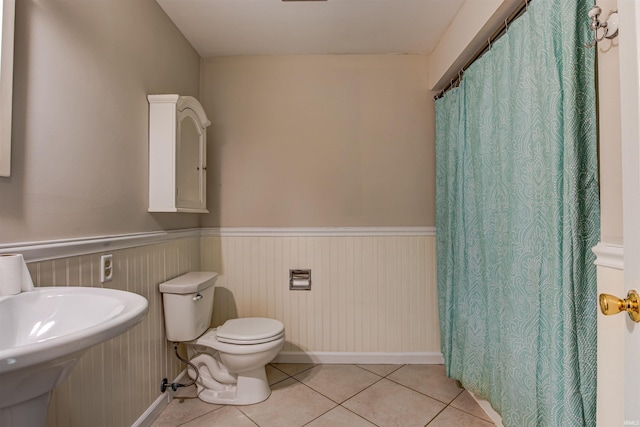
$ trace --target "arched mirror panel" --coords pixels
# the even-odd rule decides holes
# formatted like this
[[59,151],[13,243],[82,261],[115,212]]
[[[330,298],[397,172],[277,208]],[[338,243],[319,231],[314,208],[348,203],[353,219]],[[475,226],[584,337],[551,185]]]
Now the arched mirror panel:
[[149,184],[149,212],[178,212],[207,213],[206,204],[206,128],[210,123],[199,102],[193,97],[174,95],[149,95]]

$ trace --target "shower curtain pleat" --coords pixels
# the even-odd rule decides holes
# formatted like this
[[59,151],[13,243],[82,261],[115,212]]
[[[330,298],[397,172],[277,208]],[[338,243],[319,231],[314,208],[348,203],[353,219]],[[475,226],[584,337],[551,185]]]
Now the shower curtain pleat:
[[461,381],[467,389],[490,401],[507,426],[595,426],[596,392],[596,310],[597,306],[595,256],[590,249],[599,242],[599,210],[595,115],[594,51],[583,47],[590,34],[586,17],[591,4],[583,0],[534,0],[526,13],[510,25],[507,33],[466,71],[461,84],[436,102],[437,228],[438,284],[442,348],[448,375]]

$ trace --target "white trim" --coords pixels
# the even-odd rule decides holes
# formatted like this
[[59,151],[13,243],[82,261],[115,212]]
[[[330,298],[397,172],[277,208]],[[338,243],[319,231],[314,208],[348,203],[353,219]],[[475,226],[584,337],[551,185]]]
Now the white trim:
[[[637,289],[640,279],[640,225],[637,219],[640,208],[640,193],[638,189],[640,185],[640,115],[640,6],[636,0],[618,0],[620,27],[619,48],[620,92],[621,155],[622,159],[622,196],[623,240],[625,248],[625,258],[629,260],[624,269],[624,290]],[[614,340],[618,347],[624,354],[624,371],[617,388],[607,388],[605,395],[598,387],[598,421],[611,425],[615,420],[619,420],[620,410],[613,409],[622,407],[623,420],[640,420],[640,398],[637,387],[640,380],[638,356],[640,352],[640,340],[638,328],[627,323],[623,330],[624,341]],[[598,360],[599,375],[608,376],[617,371],[608,362],[615,359]],[[602,332],[617,336],[618,332],[613,330],[613,325]],[[624,401],[623,405],[617,404]]]
[[0,5],[1,10],[0,17],[2,24],[0,28],[1,53],[0,58],[1,77],[0,82],[0,176],[9,178],[11,170],[12,112],[13,87],[14,77],[15,4],[15,0],[4,0]]
[[105,236],[4,244],[0,244],[0,254],[15,253],[21,253],[27,262],[36,262],[130,248],[155,244],[183,238],[196,237],[291,237],[336,236],[348,237],[363,236],[435,236],[436,227],[340,227],[332,228],[328,227],[310,228],[275,228],[271,227],[263,228],[252,227],[244,228],[199,228]]
[[[168,388],[165,393],[161,394],[132,425],[132,427],[150,427],[156,419],[174,398],[177,393],[170,388]],[[187,375],[186,368],[175,378],[173,382],[180,382],[183,377]]]
[[271,363],[306,363],[329,364],[444,364],[444,359],[442,353],[438,352],[385,353],[368,353],[346,352],[281,352]]
[[228,237],[303,237],[326,236],[343,236],[347,237],[364,236],[435,236],[436,232],[436,228],[432,226],[418,226],[414,227],[319,227],[307,228],[285,227],[241,227],[201,228],[202,237],[215,237],[219,236]]
[[607,244],[600,242],[592,250],[597,257],[594,265],[601,266],[620,270],[624,270],[624,247],[620,245]]
[[473,393],[469,392],[471,396],[478,404],[492,421],[496,427],[503,427],[501,415],[498,412],[494,410],[490,403],[486,400],[482,399],[478,397]]
[[25,242],[0,245],[0,254],[13,253],[21,253],[27,262],[34,262],[57,259],[129,248],[150,245],[182,238],[195,237],[200,238],[200,229],[187,229],[183,230],[155,232],[95,237],[34,242]]

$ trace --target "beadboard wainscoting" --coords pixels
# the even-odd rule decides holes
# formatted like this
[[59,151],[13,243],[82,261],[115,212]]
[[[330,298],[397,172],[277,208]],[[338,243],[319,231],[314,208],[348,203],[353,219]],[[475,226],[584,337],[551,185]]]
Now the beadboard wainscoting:
[[[200,268],[200,235],[198,229],[184,232],[150,234],[109,238],[24,245],[13,249],[23,251],[27,260],[40,259],[27,264],[36,286],[80,286],[105,287],[130,291],[145,296],[149,302],[149,313],[142,322],[127,332],[91,349],[81,358],[69,377],[53,390],[47,422],[47,427],[90,426],[131,426],[158,399],[162,378],[175,379],[184,367],[175,357],[171,344],[166,341],[160,295],[157,284],[184,273]],[[113,281],[100,284],[99,266],[100,256],[105,253],[112,253],[114,264]],[[92,251],[97,247],[104,248],[101,252],[65,257],[70,252]]]
[[[437,306],[435,231],[432,227],[400,228],[377,228],[295,229],[202,229],[202,269],[218,272],[212,325],[216,326],[231,318],[252,316],[278,319],[285,324],[287,340],[283,350],[276,360],[280,362],[347,363],[442,363]],[[289,269],[311,269],[311,291],[289,290]]]
[[[126,333],[91,349],[81,358],[69,377],[53,390],[47,427],[149,425],[171,398],[171,392],[160,394],[161,378],[174,379],[183,374],[184,365],[175,358],[172,345],[166,341],[159,283],[190,271],[205,270],[219,272],[212,325],[217,326],[229,318],[255,316],[270,317],[284,321],[288,342],[276,361],[285,362],[339,363],[441,363],[437,307],[435,231],[432,227],[384,227],[380,228],[265,228],[209,228],[80,239],[0,245],[0,253],[23,253],[36,286],[92,286],[128,290],[144,296],[149,300],[149,313],[143,321]],[[289,269],[309,268],[313,271],[311,291],[289,291]],[[114,276],[112,281],[101,284],[99,272],[100,255],[113,253]]]

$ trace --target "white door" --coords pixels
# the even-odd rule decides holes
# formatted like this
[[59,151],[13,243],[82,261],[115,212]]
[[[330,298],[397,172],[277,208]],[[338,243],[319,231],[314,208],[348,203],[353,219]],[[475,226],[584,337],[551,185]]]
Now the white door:
[[[618,5],[620,20],[620,69],[623,183],[624,288],[626,292],[632,289],[640,290],[640,89],[640,56],[638,51],[640,36],[640,6],[636,0],[619,0]],[[624,365],[623,378],[618,378],[622,396],[618,397],[624,402],[623,425],[640,425],[640,324],[630,320],[628,316],[624,315],[624,349],[610,349],[611,352],[624,352]]]

